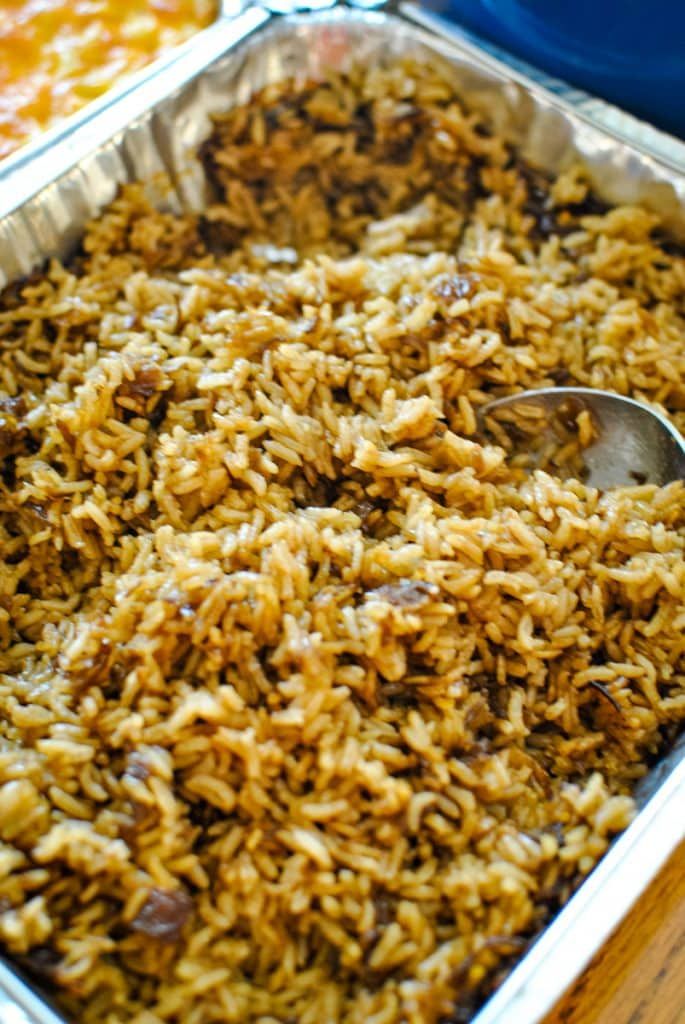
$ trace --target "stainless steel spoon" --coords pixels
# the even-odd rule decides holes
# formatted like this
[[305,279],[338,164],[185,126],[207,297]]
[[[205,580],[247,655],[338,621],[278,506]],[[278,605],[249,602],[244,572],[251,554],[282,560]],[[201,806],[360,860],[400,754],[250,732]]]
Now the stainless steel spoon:
[[662,486],[675,480],[685,480],[685,441],[675,427],[666,419],[642,403],[610,392],[582,387],[555,387],[522,392],[493,401],[480,410],[478,418],[481,429],[492,435],[493,421],[512,442],[514,450],[520,450],[524,441],[526,451],[537,449],[545,438],[552,440],[555,422],[571,424],[582,411],[587,410],[594,429],[594,439],[582,450],[583,478],[589,485],[603,489],[640,483],[651,483]]

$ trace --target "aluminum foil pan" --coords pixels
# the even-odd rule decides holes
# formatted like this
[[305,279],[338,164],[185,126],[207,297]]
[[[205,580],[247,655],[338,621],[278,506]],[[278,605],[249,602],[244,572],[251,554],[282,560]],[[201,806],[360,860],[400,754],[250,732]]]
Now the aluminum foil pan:
[[[206,183],[195,151],[211,130],[211,115],[247,100],[259,88],[290,76],[320,77],[328,68],[343,69],[359,59],[370,63],[408,55],[440,66],[449,73],[466,104],[485,113],[496,130],[518,145],[529,162],[554,173],[578,158],[587,164],[597,192],[609,201],[644,203],[662,214],[674,232],[685,234],[685,177],[674,165],[601,130],[566,101],[481,51],[454,32],[427,30],[423,13],[409,3],[393,14],[342,8],[277,18],[262,8],[249,7],[233,19],[220,22],[204,34],[203,47],[191,47],[172,64],[159,69],[136,90],[121,97],[48,154],[40,154],[11,180],[12,188],[0,187],[0,286],[21,276],[52,255],[66,256],[79,239],[86,221],[110,202],[123,182],[145,180],[159,203],[176,209],[200,209],[207,200]],[[685,743],[681,743],[650,772],[638,789],[639,815],[478,1015],[474,1024],[536,1024],[561,996],[685,836]],[[0,1024],[57,1024],[62,1019],[6,965],[0,964]],[[159,172],[163,172],[171,184],[159,189]]]
[[198,31],[185,42],[170,49],[150,64],[136,72],[125,75],[100,97],[88,103],[79,110],[51,128],[39,134],[22,145],[14,152],[0,161],[0,191],[6,179],[26,168],[35,157],[59,145],[76,130],[104,112],[117,99],[135,90],[147,79],[174,62],[191,48],[203,46],[206,36],[220,20],[232,17],[240,11],[240,0],[219,0],[216,20],[208,28]]

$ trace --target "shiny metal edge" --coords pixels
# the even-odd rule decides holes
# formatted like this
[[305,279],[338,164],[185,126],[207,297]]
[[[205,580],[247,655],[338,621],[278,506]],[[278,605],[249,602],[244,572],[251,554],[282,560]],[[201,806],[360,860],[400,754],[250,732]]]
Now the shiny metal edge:
[[557,96],[571,109],[590,123],[680,171],[685,171],[685,142],[609,102],[549,75],[481,36],[467,29],[436,11],[425,9],[413,3],[401,4],[408,16],[419,24],[440,34],[444,34],[481,54],[485,53],[534,84]]
[[0,960],[0,1024],[67,1024],[65,1018],[58,1014],[26,983],[4,962]]
[[[607,940],[676,849],[685,839],[685,744],[681,741],[656,770],[656,778],[645,778],[646,785],[637,793],[638,803],[646,800],[634,821],[616,841],[574,895],[548,926],[473,1020],[471,1024],[537,1024],[549,1013]],[[654,789],[656,780],[664,780]]]
[[[685,216],[685,178],[666,161],[638,150],[579,117],[567,103],[447,29],[419,23],[422,14],[413,4],[403,3],[400,16],[338,8],[315,14],[273,18],[264,10],[254,7],[211,27],[211,44],[200,52],[194,47],[181,61],[156,73],[132,94],[123,97],[44,162],[34,162],[21,185],[31,198],[7,197],[1,189],[0,256],[9,281],[45,257],[68,250],[87,219],[109,202],[120,183],[163,171],[172,175],[175,187],[159,199],[174,206],[197,208],[203,203],[201,170],[190,154],[209,127],[208,114],[245,100],[259,86],[306,69],[311,75],[346,62],[407,54],[444,61],[454,72],[471,102],[493,116],[495,128],[519,143],[525,155],[555,171],[575,156],[586,158],[600,191],[615,201],[646,201],[681,225]],[[685,835],[685,745],[680,744],[651,771],[638,789],[639,815],[476,1017],[473,1024],[536,1024],[570,985]],[[0,965],[0,1024],[58,1024],[60,1018],[8,968]]]
[[203,48],[208,34],[220,23],[241,13],[245,6],[244,0],[220,0],[216,17],[209,26],[193,34],[188,40],[173,47],[146,66],[134,72],[126,74],[103,94],[51,127],[31,138],[12,153],[0,161],[0,191],[11,186],[10,179],[21,173],[40,155],[58,146],[74,132],[102,114],[114,103],[138,88],[148,79],[173,64],[190,50],[198,47]]
[[399,0],[397,7],[403,16],[461,49],[466,54],[487,65],[506,80],[516,82],[534,95],[545,96],[562,111],[600,133],[657,162],[677,175],[685,175],[685,142],[678,139],[610,103],[576,88],[561,80],[552,77],[442,16],[420,6],[412,0]]

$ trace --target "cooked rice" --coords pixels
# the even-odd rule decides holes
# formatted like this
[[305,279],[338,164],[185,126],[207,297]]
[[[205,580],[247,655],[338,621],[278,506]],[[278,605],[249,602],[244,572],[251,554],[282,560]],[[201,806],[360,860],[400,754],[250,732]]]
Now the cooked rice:
[[524,388],[576,382],[636,396],[685,424],[685,260],[646,210],[597,204],[578,168],[547,184],[461,109],[447,83],[425,68],[406,66],[360,71],[319,86],[272,90],[220,120],[203,156],[218,199],[202,218],[155,212],[139,186],[129,187],[89,229],[72,265],[56,263],[5,294],[0,315],[2,414],[0,677],[0,937],[8,953],[59,993],[60,1004],[80,1023],[424,1024],[463,1019],[631,819],[633,785],[685,719],[684,486],[636,486],[602,494],[579,482],[510,467],[501,449],[476,439],[476,410],[492,397]]

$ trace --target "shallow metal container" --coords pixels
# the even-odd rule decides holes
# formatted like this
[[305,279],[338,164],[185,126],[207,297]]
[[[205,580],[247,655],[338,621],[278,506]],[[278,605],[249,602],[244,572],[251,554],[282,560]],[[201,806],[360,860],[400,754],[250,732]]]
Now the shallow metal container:
[[219,0],[215,20],[204,29],[200,29],[184,42],[170,48],[149,64],[134,72],[125,73],[105,92],[53,126],[31,137],[16,150],[0,161],[0,190],[5,178],[22,170],[38,155],[59,145],[76,130],[98,116],[120,97],[137,89],[141,83],[163,68],[168,66],[189,49],[198,45],[202,46],[206,34],[222,19],[234,16],[238,11],[239,0]]
[[[248,100],[257,89],[290,76],[316,77],[360,60],[368,62],[411,56],[448,70],[465,104],[484,113],[495,130],[517,145],[526,160],[553,173],[580,158],[589,169],[596,191],[610,202],[640,202],[661,213],[674,234],[685,235],[685,173],[678,169],[680,144],[661,135],[661,148],[649,145],[650,129],[633,145],[626,142],[625,123],[618,118],[620,130],[612,134],[560,92],[550,90],[481,49],[463,35],[406,3],[391,13],[344,7],[281,17],[253,5],[231,19],[222,19],[202,34],[202,45],[188,45],[181,54],[76,128],[62,144],[36,154],[18,173],[0,178],[0,287],[24,275],[50,255],[66,256],[78,240],[86,222],[113,199],[121,183],[145,180],[159,203],[172,208],[199,210],[207,200],[207,187],[195,150],[211,131],[211,115]],[[685,836],[685,742],[681,742],[655,766],[638,787],[639,815],[478,1014],[473,1024],[536,1024],[571,984]],[[62,1018],[6,964],[0,963],[0,1024],[59,1024]],[[172,186],[159,188],[159,171],[167,176]]]

